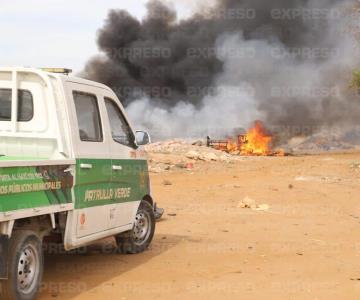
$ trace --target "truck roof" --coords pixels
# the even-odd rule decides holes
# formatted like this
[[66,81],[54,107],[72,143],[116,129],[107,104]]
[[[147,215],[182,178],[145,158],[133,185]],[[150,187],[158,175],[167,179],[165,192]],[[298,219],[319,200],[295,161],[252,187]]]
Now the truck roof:
[[64,82],[70,82],[87,85],[96,87],[111,91],[111,89],[105,85],[102,84],[97,82],[84,79],[79,77],[68,75],[67,75],[56,73],[47,72],[41,69],[24,67],[0,67],[0,73],[2,72],[6,72],[13,73],[11,72],[26,73],[30,73],[39,75],[41,77],[45,76],[48,77],[56,78]]

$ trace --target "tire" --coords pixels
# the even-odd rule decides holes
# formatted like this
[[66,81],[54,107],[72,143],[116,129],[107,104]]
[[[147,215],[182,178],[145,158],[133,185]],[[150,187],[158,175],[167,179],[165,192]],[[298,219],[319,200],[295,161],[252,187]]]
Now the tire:
[[43,258],[42,243],[38,236],[33,231],[15,231],[10,240],[9,248],[8,271],[8,279],[0,282],[0,300],[34,300],[41,286],[43,274],[44,259]]
[[135,254],[140,253],[146,250],[149,246],[153,238],[155,230],[155,219],[153,207],[149,203],[145,201],[141,201],[141,202],[136,215],[133,230],[120,234],[116,236],[116,240],[119,252],[126,254]]

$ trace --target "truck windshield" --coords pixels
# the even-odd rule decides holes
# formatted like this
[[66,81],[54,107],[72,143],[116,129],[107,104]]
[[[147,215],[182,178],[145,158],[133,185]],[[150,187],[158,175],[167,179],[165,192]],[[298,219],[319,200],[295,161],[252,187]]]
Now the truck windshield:
[[[30,121],[33,117],[33,98],[31,92],[26,90],[18,90],[18,114],[17,121],[24,122]],[[12,89],[0,89],[0,121],[11,121],[12,94]]]

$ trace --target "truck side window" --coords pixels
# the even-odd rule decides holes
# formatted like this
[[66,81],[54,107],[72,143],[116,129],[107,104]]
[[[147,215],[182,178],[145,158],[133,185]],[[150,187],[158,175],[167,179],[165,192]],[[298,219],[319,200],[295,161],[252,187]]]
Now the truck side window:
[[[27,122],[32,120],[34,115],[33,101],[33,97],[30,91],[26,90],[18,90],[18,116],[17,121],[22,122]],[[11,121],[12,94],[12,89],[0,89],[0,121]]]
[[110,123],[112,134],[114,141],[121,144],[132,148],[136,148],[135,137],[129,125],[123,115],[117,104],[113,100],[109,98],[105,98],[105,102],[108,115]]
[[100,115],[97,98],[95,95],[74,91],[73,96],[75,104],[77,116],[78,121],[79,131],[81,141],[94,142],[103,142],[103,137],[101,123]]

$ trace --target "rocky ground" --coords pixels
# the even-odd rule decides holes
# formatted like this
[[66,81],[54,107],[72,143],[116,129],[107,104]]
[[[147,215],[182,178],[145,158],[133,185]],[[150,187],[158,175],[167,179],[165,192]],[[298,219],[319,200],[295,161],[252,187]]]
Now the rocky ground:
[[[152,145],[151,159],[153,195],[166,212],[163,219],[157,223],[156,235],[150,249],[143,254],[130,256],[113,254],[113,239],[108,239],[83,252],[72,254],[51,254],[46,256],[45,282],[39,299],[85,300],[100,299],[257,299],[306,299],[317,300],[345,299],[357,300],[360,294],[360,206],[359,202],[360,182],[360,152],[336,154],[298,155],[283,157],[233,157],[197,146],[169,143],[165,145]],[[106,244],[109,251],[100,252]]]

